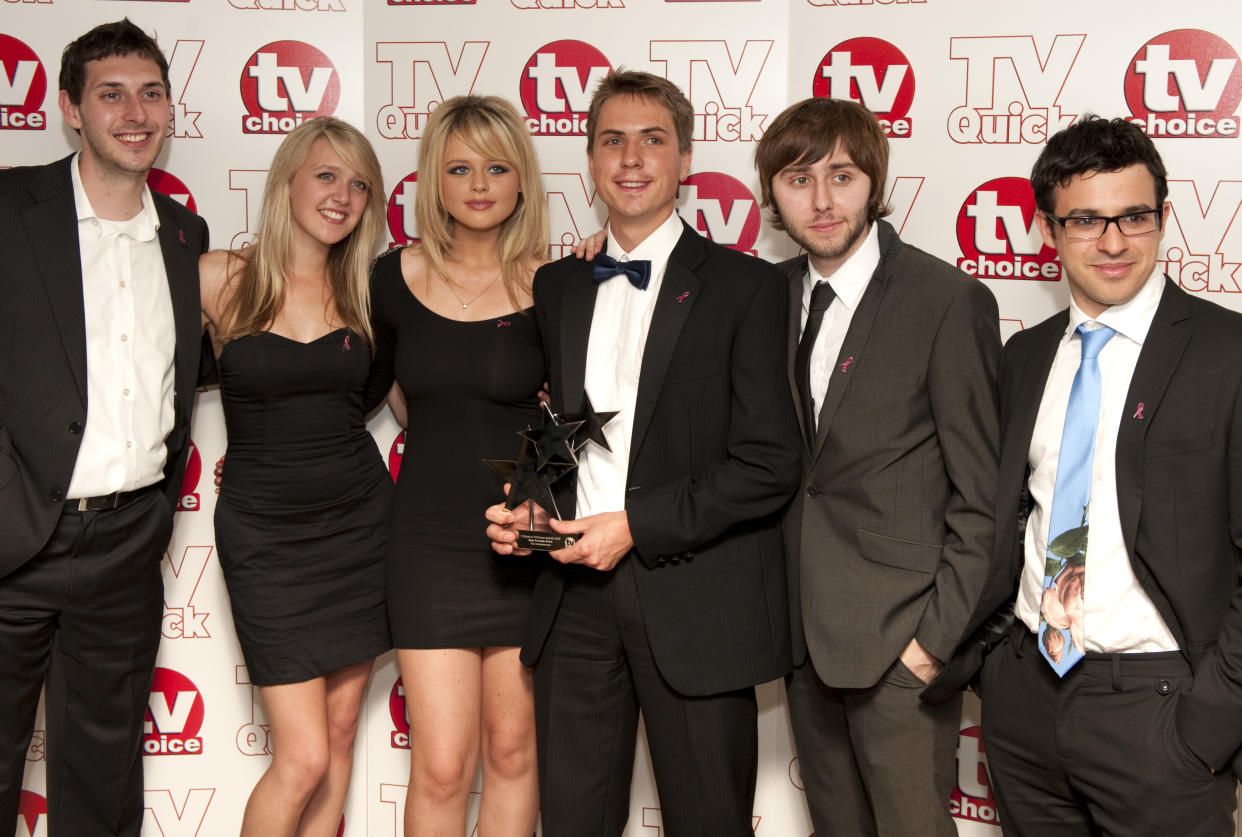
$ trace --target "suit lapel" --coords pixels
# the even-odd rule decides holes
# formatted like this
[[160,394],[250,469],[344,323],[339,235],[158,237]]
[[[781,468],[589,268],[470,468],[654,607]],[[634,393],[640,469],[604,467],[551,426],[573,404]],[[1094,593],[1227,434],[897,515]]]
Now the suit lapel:
[[889,275],[883,259],[873,274],[853,315],[839,354],[832,368],[824,401],[820,408],[814,449],[811,453],[812,462],[816,459],[822,449],[834,417],[856,372],[856,365],[861,359],[862,353],[881,306],[889,285]]
[[30,192],[37,203],[20,214],[40,271],[43,288],[47,294],[65,350],[84,405],[86,398],[86,346],[84,304],[76,210],[70,170],[71,156],[48,168],[30,184]]
[[694,272],[706,257],[701,237],[683,223],[682,234],[670,257],[659,290],[645,345],[637,392],[629,462],[631,469],[651,421],[669,364],[683,327],[698,298],[703,282]]
[[1020,484],[1028,461],[1030,446],[1039,409],[1049,374],[1059,346],[1068,325],[1068,310],[1061,312],[1049,322],[1030,353],[1014,366],[1010,379],[1001,383],[1006,390],[1013,393],[1011,404],[1007,398],[1003,400],[1007,423],[1003,428],[1004,442],[1002,450],[1000,481],[1002,485]]
[[186,279],[196,275],[198,254],[187,244],[184,231],[178,224],[172,213],[165,210],[160,201],[156,198],[155,206],[160,222],[158,234],[173,311],[176,338],[175,361],[175,379],[178,396],[194,383],[197,372],[198,349],[202,341],[201,303],[197,290],[197,283]]
[[560,357],[559,394],[559,405],[563,412],[576,412],[582,403],[588,345],[598,285],[591,278],[591,263],[583,261],[572,266],[572,274],[564,285],[560,323]]
[[[1129,387],[1117,439],[1115,458],[1117,501],[1124,543],[1134,563],[1136,554],[1135,543],[1142,502],[1143,446],[1146,431],[1159,409],[1161,400],[1189,342],[1191,330],[1183,325],[1190,315],[1184,294],[1166,278],[1166,282],[1162,297],[1143,345]],[[1136,565],[1135,571],[1138,576],[1140,568]]]
[[803,256],[789,266],[788,303],[787,372],[789,385],[793,398],[795,412],[800,429],[800,439],[806,440],[806,418],[803,412],[796,370],[796,356],[802,329],[802,315],[804,284],[804,279],[807,269],[807,257]]

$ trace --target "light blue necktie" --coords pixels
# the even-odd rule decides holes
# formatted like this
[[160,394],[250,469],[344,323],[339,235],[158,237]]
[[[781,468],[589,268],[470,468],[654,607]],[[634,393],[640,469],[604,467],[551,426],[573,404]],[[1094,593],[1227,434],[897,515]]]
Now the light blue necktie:
[[1101,383],[1097,356],[1116,331],[1105,325],[1090,331],[1085,323],[1076,328],[1081,340],[1081,361],[1073,381],[1067,406],[1050,515],[1049,536],[1040,611],[1039,642],[1041,652],[1059,676],[1064,676],[1084,655],[1083,601],[1088,530],[1088,506],[1090,498],[1093,457],[1101,400]]

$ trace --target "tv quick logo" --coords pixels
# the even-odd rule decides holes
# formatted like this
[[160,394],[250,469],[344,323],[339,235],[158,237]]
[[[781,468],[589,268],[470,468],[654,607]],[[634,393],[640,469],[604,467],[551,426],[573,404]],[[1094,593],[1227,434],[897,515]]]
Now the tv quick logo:
[[527,130],[534,136],[585,136],[587,117],[591,95],[600,81],[613,69],[606,57],[592,45],[577,40],[562,40],[549,43],[538,49],[527,61],[519,85],[519,94],[526,117]]
[[474,5],[477,0],[388,0],[388,6],[432,6],[455,5]]
[[960,730],[956,756],[957,770],[957,782],[950,795],[949,808],[951,815],[959,819],[976,822],[998,824],[999,816],[990,787],[985,752],[979,726],[972,726]]
[[20,791],[15,837],[47,837],[47,805],[46,798],[37,793],[24,789]]
[[346,8],[342,0],[229,0],[229,5],[236,9],[290,11],[346,12]]
[[235,736],[235,745],[240,753],[247,756],[269,756],[273,753],[270,724],[264,714],[261,703],[258,699],[258,688],[250,683],[248,671],[244,665],[236,665],[235,676],[237,685],[247,687],[249,700],[251,719],[239,728]]
[[754,245],[759,233],[761,222],[758,202],[750,191],[741,181],[721,172],[699,172],[691,175],[681,183],[678,207],[683,218],[713,242],[756,256]]
[[1050,136],[1073,122],[1078,114],[1063,113],[1058,103],[1086,36],[1081,34],[1056,35],[1042,54],[1032,36],[956,37],[950,39],[950,59],[965,62],[965,104],[952,110],[947,121],[948,136],[957,143],[1017,144],[1021,143],[1042,144]]
[[203,724],[205,705],[198,688],[184,675],[172,669],[157,667],[154,671],[152,689],[144,719],[143,738],[143,755],[200,755],[203,751],[203,740],[198,734]]
[[390,447],[387,465],[394,483],[397,481],[403,457],[405,444],[405,430],[400,431]]
[[761,138],[768,114],[756,112],[752,103],[755,90],[773,45],[771,40],[747,40],[736,58],[726,41],[650,41],[650,60],[656,64],[663,64],[665,77],[679,86],[691,101],[695,111],[693,141],[754,142]]
[[417,172],[411,172],[398,182],[389,197],[386,217],[391,240],[388,247],[407,245],[417,240],[417,234],[415,214],[415,199],[417,191]]
[[595,210],[595,193],[588,187],[587,178],[580,173],[552,173],[544,172],[543,179],[548,201],[548,210],[550,233],[548,257],[554,260],[569,255],[578,240],[600,229],[604,223]]
[[585,9],[625,8],[624,2],[620,0],[509,0],[514,7],[525,10],[572,9]]
[[266,170],[229,170],[229,190],[241,192],[243,197],[243,229],[234,235],[230,243],[230,249],[239,249],[253,244],[255,237],[253,230],[257,230],[259,213],[267,172]]
[[407,718],[406,700],[402,680],[399,676],[390,690],[389,703],[390,716],[393,726],[393,730],[390,734],[390,746],[394,749],[410,749],[410,729]]
[[164,613],[162,621],[162,637],[169,639],[209,639],[211,635],[205,622],[211,613],[195,609],[194,599],[213,550],[213,546],[187,546],[176,559],[171,551],[166,551],[161,567],[164,583]]
[[247,112],[242,118],[242,131],[248,134],[286,134],[307,118],[334,114],[340,95],[340,77],[333,64],[323,52],[305,42],[288,40],[270,43],[256,51],[247,61],[243,69],[240,82],[241,97]]
[[1230,44],[1214,34],[1202,30],[1184,29],[1164,33],[1146,42],[1130,62],[1124,80],[1124,93],[1134,124],[1139,125],[1149,136],[1157,138],[1197,137],[1207,138],[1237,137],[1239,133],[1238,105],[1242,97],[1242,70],[1237,53]]
[[168,136],[183,138],[202,138],[202,134],[196,123],[202,112],[189,110],[185,100],[186,92],[200,56],[205,42],[200,40],[177,40],[169,58],[169,75],[172,88],[170,92],[170,106],[172,113]]
[[1036,210],[1033,192],[1027,179],[1020,177],[1002,177],[984,183],[969,195],[960,209],[956,226],[958,243],[963,255],[956,264],[965,273],[982,278],[1057,281],[1061,275],[1061,268],[1054,249],[1044,244],[1035,219]]
[[32,731],[31,739],[26,751],[25,760],[28,762],[34,762],[46,760],[46,730],[41,728],[37,728]]
[[11,36],[0,34],[0,129],[15,130],[44,130],[46,126],[46,116],[42,108],[47,88],[47,77],[42,63],[34,51],[25,43]]
[[847,40],[834,47],[822,58],[812,81],[812,95],[817,97],[843,99],[860,103],[875,114],[888,138],[904,138],[912,136],[912,121],[909,116],[915,88],[915,79],[909,60],[898,48],[886,41],[876,38],[865,37]]
[[143,835],[153,833],[165,837],[203,837],[202,827],[215,792],[215,788],[193,788],[176,798],[170,790],[144,790],[144,805],[147,814],[142,831]]
[[1242,223],[1237,223],[1242,205],[1242,180],[1219,181],[1210,189],[1200,193],[1197,182],[1188,180],[1170,180],[1168,198],[1171,208],[1163,242],[1164,251],[1162,262],[1166,273],[1188,291],[1200,293],[1242,293],[1239,271],[1242,266]]
[[472,93],[490,42],[484,41],[467,41],[453,54],[445,42],[376,42],[376,62],[389,65],[389,100],[377,113],[377,130],[386,139],[420,139],[429,114],[446,98]]

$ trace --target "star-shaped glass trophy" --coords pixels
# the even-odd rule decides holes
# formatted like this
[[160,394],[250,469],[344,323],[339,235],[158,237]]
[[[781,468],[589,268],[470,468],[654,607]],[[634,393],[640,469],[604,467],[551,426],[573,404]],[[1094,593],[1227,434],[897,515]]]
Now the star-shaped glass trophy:
[[535,504],[561,519],[552,488],[555,483],[578,467],[578,452],[590,441],[611,452],[602,428],[617,412],[596,413],[589,397],[584,394],[583,406],[579,414],[559,416],[543,403],[544,421],[541,427],[529,427],[517,434],[523,439],[518,461],[484,459],[510,486],[505,506],[510,511],[530,500],[528,529],[518,531],[517,548],[538,551],[553,551],[574,545],[579,535],[535,530],[534,509]]

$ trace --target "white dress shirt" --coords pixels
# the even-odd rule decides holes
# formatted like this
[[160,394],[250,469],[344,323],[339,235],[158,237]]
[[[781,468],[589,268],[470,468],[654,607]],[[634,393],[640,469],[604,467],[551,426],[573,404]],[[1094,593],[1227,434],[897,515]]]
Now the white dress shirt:
[[[1176,641],[1134,574],[1122,536],[1117,500],[1115,455],[1118,432],[1127,407],[1126,398],[1137,361],[1164,288],[1164,276],[1156,269],[1135,297],[1128,302],[1107,308],[1094,322],[1117,331],[1100,351],[1101,402],[1092,467],[1084,599],[1085,648],[1089,651],[1116,653],[1178,650]],[[1033,502],[1025,533],[1025,559],[1015,613],[1034,633],[1038,627],[1051,506],[1060,452],[1060,444],[1071,386],[1081,360],[1081,340],[1075,330],[1090,319],[1071,300],[1069,324],[1056,353],[1041,399],[1029,451],[1030,476],[1028,485]]]
[[810,380],[816,415],[822,406],[832,371],[843,344],[856,308],[880,260],[877,225],[873,223],[863,243],[826,281],[808,259],[808,270],[804,280],[802,307],[802,330],[807,321],[812,290],[817,282],[828,281],[835,295],[825,314],[813,348],[810,360]]
[[87,416],[80,449],[66,497],[75,499],[133,490],[162,480],[166,456],[165,440],[173,428],[175,327],[165,267],[157,233],[159,222],[149,190],[144,187],[140,212],[128,221],[110,221],[97,217],[82,185],[78,155],[71,165],[81,259],[87,366]]
[[[577,475],[577,517],[606,512],[624,510],[634,413],[641,367],[650,324],[669,258],[684,230],[679,216],[675,213],[630,252],[623,251],[610,232],[607,239],[607,252],[619,262],[634,260],[651,260],[650,285],[644,290],[636,289],[624,275],[618,275],[600,284],[597,290],[588,343],[584,384],[596,411],[617,411],[617,415],[603,428],[612,452],[590,443],[580,451]],[[566,409],[576,410],[579,405],[565,405]]]

